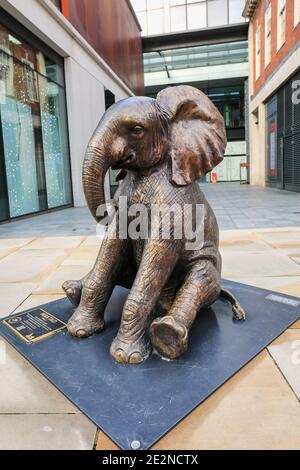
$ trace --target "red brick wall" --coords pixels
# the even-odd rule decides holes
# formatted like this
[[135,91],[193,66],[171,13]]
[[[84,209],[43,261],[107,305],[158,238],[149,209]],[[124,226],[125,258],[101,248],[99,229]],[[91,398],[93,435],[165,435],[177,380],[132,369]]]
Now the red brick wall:
[[[253,42],[252,46],[254,51],[253,58],[254,63],[252,69],[253,73],[254,93],[258,92],[265,81],[281,63],[293,47],[300,39],[300,22],[294,30],[294,0],[286,0],[286,42],[277,53],[277,10],[278,0],[261,0],[259,5],[251,21],[253,22]],[[271,42],[271,62],[265,69],[265,12],[270,2],[272,5]],[[256,57],[255,42],[257,24],[260,24],[261,28],[261,74],[257,81],[256,79],[255,60]],[[299,59],[299,67],[300,65],[300,57]]]
[[61,0],[62,12],[66,17],[80,33],[93,47],[127,85],[131,90],[137,94],[143,94],[144,90],[143,60],[142,51],[142,40],[138,25],[129,4],[129,0]]

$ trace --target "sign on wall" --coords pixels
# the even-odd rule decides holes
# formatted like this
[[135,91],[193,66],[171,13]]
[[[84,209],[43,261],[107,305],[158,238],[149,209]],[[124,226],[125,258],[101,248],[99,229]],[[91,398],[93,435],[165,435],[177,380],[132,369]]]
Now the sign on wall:
[[276,177],[276,121],[274,117],[270,122],[269,125],[269,148],[270,168],[270,176],[272,177]]

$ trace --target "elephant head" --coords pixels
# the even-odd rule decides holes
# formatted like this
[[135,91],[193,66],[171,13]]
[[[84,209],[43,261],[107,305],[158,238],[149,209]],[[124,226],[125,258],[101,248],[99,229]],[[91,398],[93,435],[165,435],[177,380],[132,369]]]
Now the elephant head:
[[169,162],[171,170],[171,180],[174,185],[187,185],[202,177],[222,161],[226,145],[226,136],[223,118],[211,101],[198,89],[188,86],[169,87],[159,93],[156,100],[151,98],[143,97],[133,97],[120,101],[114,105],[105,113],[88,146],[83,167],[83,186],[89,209],[97,221],[97,209],[100,205],[105,204],[104,187],[105,174],[109,168],[138,171],[146,171],[158,165],[164,161]]

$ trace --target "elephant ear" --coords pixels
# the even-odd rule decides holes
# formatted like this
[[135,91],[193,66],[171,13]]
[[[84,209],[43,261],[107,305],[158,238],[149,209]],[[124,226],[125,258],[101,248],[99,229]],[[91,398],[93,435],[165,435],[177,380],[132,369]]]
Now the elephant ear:
[[202,177],[220,163],[223,159],[227,141],[224,120],[222,116],[218,110],[208,97],[202,91],[190,86],[178,86],[164,89],[158,94],[157,99],[158,105],[164,112],[168,114],[170,125],[171,157],[172,161],[172,182],[181,186],[190,184],[194,181]]

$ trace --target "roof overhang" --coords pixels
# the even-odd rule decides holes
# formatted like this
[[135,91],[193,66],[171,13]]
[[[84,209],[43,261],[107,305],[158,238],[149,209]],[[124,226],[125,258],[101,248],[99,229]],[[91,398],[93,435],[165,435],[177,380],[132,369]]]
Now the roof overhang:
[[243,16],[246,18],[251,19],[258,5],[260,0],[247,0],[246,3],[243,13]]
[[203,28],[204,29],[190,31],[143,37],[143,52],[157,52],[165,50],[175,49],[202,45],[215,44],[227,42],[240,41],[247,40],[249,23],[247,22],[236,24],[217,27]]

